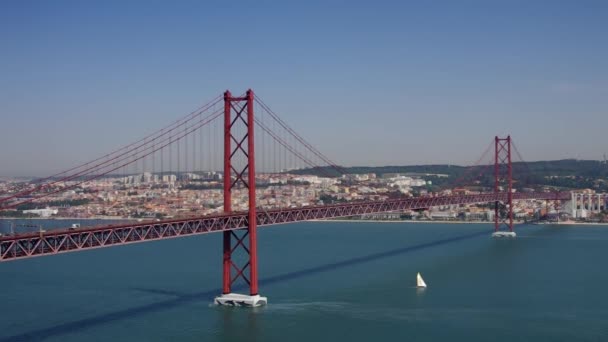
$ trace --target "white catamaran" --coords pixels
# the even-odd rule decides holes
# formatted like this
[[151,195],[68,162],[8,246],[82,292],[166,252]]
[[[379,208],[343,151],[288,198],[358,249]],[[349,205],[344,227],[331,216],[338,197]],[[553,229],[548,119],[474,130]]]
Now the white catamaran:
[[421,273],[417,273],[417,287],[420,288],[426,288],[427,286],[420,274]]

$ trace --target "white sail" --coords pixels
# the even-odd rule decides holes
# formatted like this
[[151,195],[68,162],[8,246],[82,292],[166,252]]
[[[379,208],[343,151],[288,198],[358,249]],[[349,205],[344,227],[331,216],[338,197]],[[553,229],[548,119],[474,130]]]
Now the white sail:
[[417,273],[417,287],[422,288],[426,288],[427,286],[420,274],[421,273]]

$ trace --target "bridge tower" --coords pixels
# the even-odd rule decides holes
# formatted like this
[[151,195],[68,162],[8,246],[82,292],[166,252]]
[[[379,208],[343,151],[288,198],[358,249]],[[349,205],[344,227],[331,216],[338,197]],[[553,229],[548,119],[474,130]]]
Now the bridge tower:
[[[513,202],[511,148],[511,138],[510,135],[504,138],[495,137],[495,141],[494,176],[495,180],[494,193],[506,192],[506,199],[501,207],[501,201],[496,201],[494,217],[495,225],[495,231],[493,235],[498,237],[505,236],[515,237],[515,233],[513,230]],[[503,205],[505,210],[505,215],[503,215],[501,208]]]
[[[224,95],[224,214],[232,213],[232,191],[236,188],[246,188],[248,192],[248,203],[247,228],[238,230],[223,231],[223,286],[222,295],[215,298],[215,304],[237,306],[258,306],[267,304],[267,298],[259,295],[258,288],[256,196],[255,171],[254,118],[254,93],[250,88],[243,97],[235,97],[227,90]],[[249,286],[249,295],[232,293],[233,284],[240,279]]]

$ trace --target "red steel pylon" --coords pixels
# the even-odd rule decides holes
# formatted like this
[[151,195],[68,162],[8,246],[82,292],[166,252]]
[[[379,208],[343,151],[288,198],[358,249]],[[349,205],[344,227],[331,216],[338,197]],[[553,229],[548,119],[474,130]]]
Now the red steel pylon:
[[[244,187],[248,189],[248,216],[247,228],[239,230],[223,231],[223,294],[231,293],[232,284],[240,278],[248,284],[250,289],[250,296],[258,295],[257,244],[256,227],[257,229],[256,210],[254,136],[254,93],[249,89],[244,97],[233,97],[228,90],[224,94],[224,212],[229,214],[232,210],[232,190],[236,187]],[[244,265],[238,265],[233,255],[238,250],[247,254],[247,260]],[[237,161],[244,162],[244,165],[238,165]],[[236,129],[237,125],[243,129]],[[249,269],[249,275],[245,272]]]
[[499,201],[495,201],[495,213],[494,217],[495,225],[495,231],[499,231],[504,225],[509,231],[513,232],[513,207],[512,174],[511,151],[511,137],[501,138],[497,136],[495,138],[495,168],[494,172],[495,180],[495,185],[494,192],[507,192],[507,200],[504,204],[506,207],[506,217],[503,217],[499,208]]

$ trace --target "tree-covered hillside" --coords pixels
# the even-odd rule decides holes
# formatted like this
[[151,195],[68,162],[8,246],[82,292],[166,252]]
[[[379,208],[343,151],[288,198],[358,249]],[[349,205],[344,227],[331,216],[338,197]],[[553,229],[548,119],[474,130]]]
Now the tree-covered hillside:
[[[564,159],[566,160],[526,162],[513,163],[513,178],[517,188],[526,187],[535,188],[546,186],[561,188],[591,188],[602,191],[608,191],[608,164],[599,161],[587,160]],[[343,168],[347,173],[354,174],[375,173],[380,177],[385,174],[396,173],[415,175],[420,175],[433,182],[433,189],[465,185],[477,185],[491,187],[493,183],[493,165],[470,167],[440,164],[436,165],[387,166],[374,167],[360,166]],[[305,169],[290,172],[298,174],[313,174],[321,176],[331,175],[336,176],[340,175],[336,170],[330,167]],[[432,175],[446,175],[449,177],[434,176]]]

